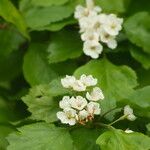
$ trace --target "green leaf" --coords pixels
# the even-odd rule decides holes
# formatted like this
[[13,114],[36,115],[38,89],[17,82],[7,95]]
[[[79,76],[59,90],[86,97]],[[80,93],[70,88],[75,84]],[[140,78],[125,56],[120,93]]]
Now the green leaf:
[[46,54],[45,49],[46,51],[46,45],[42,44],[34,44],[30,45],[29,49],[24,58],[23,70],[24,74],[24,75],[26,79],[32,86],[35,85],[46,83],[48,83],[52,80],[57,77],[57,74],[51,67],[48,63],[48,62],[46,58]]
[[120,100],[128,95],[133,92],[133,88],[137,86],[136,75],[134,71],[130,68],[126,66],[116,66],[114,65],[106,59],[104,58],[105,59],[97,60],[93,60],[84,66],[81,67],[75,71],[75,75],[78,76],[82,75],[83,74],[92,75],[98,79],[98,86],[100,86],[104,92],[105,98],[105,100],[101,102],[103,109],[103,110],[107,111],[111,109],[115,106],[115,102]]
[[0,16],[1,16],[7,21],[14,24],[19,30],[26,38],[30,38],[29,37],[27,30],[26,24],[24,20],[24,19],[19,12],[9,0],[0,0]]
[[64,4],[70,0],[56,0],[58,1],[54,0],[32,0],[31,3],[36,6],[44,6],[48,7],[46,6],[56,5],[60,5]]
[[150,111],[149,113],[150,107],[150,99],[149,101],[150,95],[150,86],[148,86],[144,87],[145,88],[135,90],[135,92],[133,92],[130,96],[129,95],[127,99],[120,101],[120,102],[122,105],[127,104],[131,105],[132,107],[133,109],[134,107],[135,114],[141,116],[150,117]]
[[43,120],[47,122],[53,122],[57,120],[56,114],[58,110],[58,103],[57,101],[53,99],[51,90],[49,85],[40,85],[35,87],[30,90],[29,94],[22,98],[23,101],[27,104],[28,108],[28,110],[32,113],[31,118],[37,120]]
[[38,30],[38,29],[43,27],[44,26],[51,24],[49,23],[53,23],[59,21],[60,21],[71,16],[73,12],[73,11],[72,7],[71,7],[67,5],[63,6],[58,6],[42,7],[30,7],[25,11],[23,13],[24,16],[28,25],[28,27],[29,27],[34,30]]
[[95,142],[98,137],[100,133],[101,132],[97,129],[92,129],[82,128],[78,128],[80,129],[76,129],[71,132],[72,138],[75,146],[77,150],[99,150],[99,146],[95,144],[97,143]]
[[58,96],[63,95],[67,93],[68,93],[72,92],[67,89],[62,87],[64,86],[61,85],[61,78],[59,78],[52,80],[49,84],[49,88],[48,86],[49,90],[49,91],[51,95],[52,96]]
[[48,48],[48,52],[51,54],[48,56],[49,60],[50,63],[54,63],[64,61],[68,59],[72,59],[78,57],[82,54],[82,43],[80,39],[79,35],[76,31],[70,30],[65,30],[58,32],[52,35],[52,40]]
[[142,49],[135,47],[134,47],[130,49],[130,52],[133,57],[142,64],[142,65],[145,69],[149,69],[150,67],[150,54],[149,53],[145,53]]
[[4,125],[0,125],[0,132],[1,130],[0,135],[0,150],[6,150],[6,148],[8,145],[8,140],[7,142],[6,138],[8,135],[9,134],[15,130],[12,128],[12,127]]
[[0,81],[10,81],[15,78],[21,73],[22,69],[22,52],[20,51],[14,51],[5,57],[1,57],[0,60]]
[[100,146],[101,150],[149,150],[150,148],[150,138],[147,136],[141,133],[133,132],[135,133],[125,133],[125,132],[121,130],[114,129],[112,130],[105,132],[101,135],[99,137],[96,142]]
[[22,127],[18,129],[19,131],[19,132],[11,134],[10,134],[8,138],[7,138],[10,144],[7,149],[8,150],[25,150],[29,149],[36,150],[73,150],[73,143],[71,138],[67,130],[63,128],[58,128],[53,125],[44,123],[35,123],[37,124],[33,124]]
[[61,21],[55,22],[50,24],[37,29],[37,30],[41,31],[45,30],[52,31],[58,31],[64,28],[65,26],[75,24],[76,22],[76,20],[71,17],[68,18]]
[[0,30],[0,56],[5,56],[9,55],[12,51],[17,50],[18,50],[19,46],[25,41],[23,37],[12,27],[7,28],[9,29],[4,29]]
[[104,12],[121,13],[124,13],[126,11],[127,7],[129,4],[130,0],[96,0],[96,4],[100,6],[100,8],[101,6]]
[[124,29],[125,27],[126,34],[128,38],[132,43],[138,45],[136,46],[142,47],[144,51],[150,53],[150,41],[149,43],[150,35],[150,25],[149,27],[150,21],[150,16],[148,12],[139,12],[137,13],[132,16],[128,18],[124,24]]

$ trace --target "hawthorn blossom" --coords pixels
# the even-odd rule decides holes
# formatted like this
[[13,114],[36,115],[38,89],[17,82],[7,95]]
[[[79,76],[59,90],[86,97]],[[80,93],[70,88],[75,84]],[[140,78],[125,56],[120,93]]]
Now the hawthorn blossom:
[[71,108],[67,108],[65,109],[63,110],[65,111],[61,111],[57,112],[57,118],[61,120],[62,123],[71,125],[75,125],[76,123],[76,115],[77,115],[75,110]]
[[86,76],[84,73],[82,76],[81,74],[80,80],[84,85],[88,87],[89,86],[95,86],[97,83],[98,82],[96,78],[92,78],[94,77],[91,75]]
[[83,52],[88,56],[89,56],[94,59],[97,59],[102,52],[103,51],[103,47],[101,43],[105,43],[110,49],[115,49],[117,46],[116,36],[117,36],[122,28],[123,20],[123,19],[118,17],[114,14],[107,14],[100,12],[102,11],[101,7],[97,6],[94,5],[94,1],[92,0],[86,0],[86,6],[84,7],[80,5],[77,6],[75,10],[75,18],[78,19],[80,29],[81,37],[82,41],[84,42],[83,47]]
[[122,26],[121,26],[123,22],[123,19],[121,18],[116,18],[118,17],[114,14],[110,14],[110,16],[109,14],[106,20],[105,25],[103,27],[106,32],[111,35],[114,36],[118,35],[120,30],[122,29]]
[[[57,117],[63,124],[65,124],[74,125],[78,123],[84,125],[85,125],[86,122],[91,121],[94,119],[94,115],[100,115],[101,111],[100,104],[97,102],[104,98],[104,96],[100,88],[99,87],[95,87],[98,81],[98,80],[91,75],[87,75],[83,74],[78,79],[73,76],[67,76],[61,80],[61,84],[62,84],[64,88],[69,88],[74,92],[75,96],[63,96],[62,100],[60,100],[59,105],[59,107],[63,110],[56,113]],[[89,87],[93,87],[92,89]],[[93,101],[95,102],[90,102]]]
[[87,92],[86,94],[86,98],[91,101],[96,101],[105,99],[104,98],[104,96],[102,90],[98,87],[94,87],[91,93]]
[[74,97],[73,96],[70,100],[71,107],[78,110],[82,110],[84,107],[85,109],[85,107],[87,104],[87,100],[81,96],[77,96],[76,98]]
[[66,77],[62,79],[61,78],[61,83],[64,88],[68,88],[72,87],[72,86],[76,80],[77,79],[73,76],[70,76],[66,75]]
[[127,104],[124,108],[124,115],[126,115],[126,118],[131,121],[133,121],[137,118],[136,117],[133,113],[133,109],[128,105]]
[[64,96],[63,98],[59,103],[60,108],[65,109],[66,108],[70,108],[71,107],[70,102],[70,97],[68,96]]
[[93,115],[96,114],[94,115],[99,115],[101,113],[100,104],[95,102],[91,102],[87,104],[87,109],[88,113],[91,113],[89,114]]
[[84,109],[80,111],[78,115],[79,116],[79,120],[87,120],[87,119],[89,115],[88,111]]
[[91,56],[93,59],[97,59],[99,56],[100,53],[101,55],[103,48],[101,44],[97,42],[98,43],[89,42],[91,41],[86,41],[84,44],[83,50],[84,52],[87,56]]
[[81,92],[79,91],[85,91],[86,90],[86,86],[79,80],[77,80],[73,83],[72,88],[73,86],[73,90]]

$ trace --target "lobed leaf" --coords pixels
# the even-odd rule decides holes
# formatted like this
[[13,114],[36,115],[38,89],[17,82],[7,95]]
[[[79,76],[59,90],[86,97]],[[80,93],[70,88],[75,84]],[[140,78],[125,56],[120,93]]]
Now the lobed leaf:
[[63,128],[55,127],[55,126],[51,124],[41,123],[34,123],[36,124],[27,125],[22,127],[18,129],[19,131],[15,133],[9,135],[7,138],[10,145],[8,146],[7,150],[25,150],[29,149],[36,150],[62,150],[73,150],[73,142],[67,130]]
[[82,54],[82,43],[80,39],[79,35],[76,31],[70,30],[64,30],[59,32],[58,32],[52,35],[52,39],[48,48],[47,51],[50,53],[48,57],[49,61],[49,63],[54,63],[64,61],[68,59],[72,59],[78,57]]
[[133,132],[135,133],[125,133],[125,132],[121,130],[114,129],[112,130],[105,132],[101,135],[99,137],[96,142],[100,146],[101,150],[149,150],[150,148],[150,138],[147,136],[141,133]]

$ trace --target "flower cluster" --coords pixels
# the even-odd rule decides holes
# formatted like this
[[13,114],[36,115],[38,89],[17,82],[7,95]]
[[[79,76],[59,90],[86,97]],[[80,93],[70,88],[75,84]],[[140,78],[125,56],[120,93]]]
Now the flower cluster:
[[[66,76],[65,78],[61,79],[62,86],[65,88],[68,88],[74,91],[78,92],[78,94],[82,94],[82,96],[81,95],[71,96],[64,96],[60,102],[59,103],[59,107],[64,111],[61,111],[57,112],[57,116],[59,120],[60,119],[62,123],[71,125],[75,125],[77,123],[84,124],[94,118],[94,115],[99,115],[101,112],[100,104],[98,103],[99,101],[104,99],[104,96],[101,89],[98,87],[96,87],[97,81],[92,75],[89,75],[87,76],[83,74],[78,81],[74,76]],[[84,94],[85,96],[84,98],[83,96]]]
[[103,47],[101,44],[101,42],[106,43],[107,46],[112,49],[115,49],[117,46],[116,36],[120,33],[119,32],[122,28],[123,19],[122,18],[118,18],[115,14],[110,14],[108,15],[101,12],[102,10],[100,7],[96,6],[94,6],[94,4],[93,0],[86,0],[86,7],[84,7],[80,5],[77,6],[75,12],[75,18],[78,19],[80,28],[81,38],[84,42],[83,50],[86,55],[92,57],[93,59],[97,59],[102,52],[103,48]]

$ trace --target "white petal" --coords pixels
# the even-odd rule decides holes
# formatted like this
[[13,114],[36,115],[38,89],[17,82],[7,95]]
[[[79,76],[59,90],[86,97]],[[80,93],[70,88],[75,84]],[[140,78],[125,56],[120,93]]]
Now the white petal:
[[60,108],[65,109],[65,108],[69,108],[70,106],[70,97],[68,96],[64,96],[63,98],[59,103]]
[[125,132],[128,133],[133,133],[133,131],[132,130],[126,129]]
[[99,87],[95,87],[95,89],[94,87],[91,93],[87,92],[86,94],[86,98],[91,101],[96,101],[105,99],[104,98],[104,96],[102,91]]
[[136,116],[132,114],[130,115],[128,115],[127,118],[128,120],[132,121],[136,120]]
[[61,78],[61,83],[63,87],[68,88],[72,87],[72,86],[76,80],[74,76],[70,76],[66,75],[66,77],[62,79]]
[[80,92],[81,91],[85,91],[86,90],[86,86],[81,82],[82,81],[76,80],[76,83],[75,81],[72,87],[73,87],[73,90]]
[[78,115],[79,115],[79,119],[82,120],[86,119],[89,115],[89,114],[85,109],[81,111],[80,111]]
[[100,104],[95,102],[91,102],[89,103],[88,103],[87,107],[87,111],[91,114],[99,115],[101,113]]
[[81,96],[77,96],[76,98],[73,97],[69,100],[71,101],[70,104],[71,102],[71,107],[77,109],[78,110],[82,110],[87,104],[87,100]]
[[113,40],[110,40],[107,44],[109,48],[114,49],[117,47],[117,42],[114,38]]
[[80,78],[80,81],[86,86],[95,86],[97,84],[97,80],[95,77],[94,79],[92,75],[85,76],[87,75],[83,74]]

